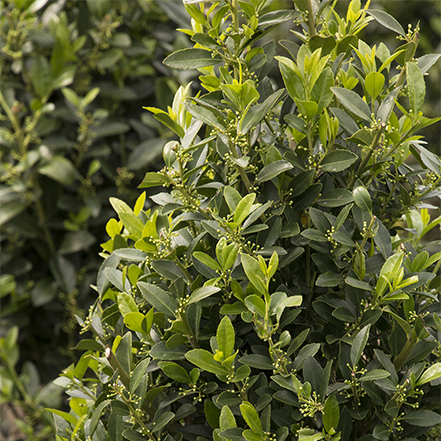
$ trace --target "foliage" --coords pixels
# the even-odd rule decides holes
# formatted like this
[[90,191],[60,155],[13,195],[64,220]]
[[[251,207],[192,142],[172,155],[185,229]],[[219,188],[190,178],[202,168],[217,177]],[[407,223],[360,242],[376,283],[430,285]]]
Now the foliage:
[[[119,198],[109,199],[118,216],[105,226],[110,239],[102,244],[104,260],[96,280],[97,299],[82,327],[94,334],[77,345],[85,351],[78,364],[69,366],[55,383],[68,389],[71,412],[53,411],[59,439],[128,440],[287,440],[422,440],[441,421],[439,396],[441,374],[440,253],[430,254],[422,239],[441,223],[441,217],[429,218],[427,199],[441,195],[441,159],[427,149],[417,131],[439,121],[424,117],[421,110],[426,92],[424,75],[440,56],[430,54],[414,59],[419,34],[411,30],[407,34],[393,17],[352,0],[343,15],[333,10],[330,1],[294,1],[294,9],[267,10],[270,0],[185,2],[193,27],[185,31],[196,45],[170,54],[163,63],[174,69],[198,69],[203,90],[192,98],[189,87],[181,87],[168,110],[149,107],[153,115],[180,138],[164,146],[164,169],[146,174],[140,188],[168,188],[151,196],[156,206],[147,210],[145,192],[138,199],[132,208]],[[370,47],[358,35],[373,19],[400,36],[403,44],[391,54],[383,43]],[[280,42],[287,55],[274,57],[276,44],[272,40],[260,47],[255,43],[279,23],[295,21],[301,46],[288,39]],[[267,75],[276,60],[287,89],[275,89]],[[416,170],[406,161],[412,157],[419,163]]]
[[[99,243],[111,212],[107,207],[108,196],[117,194],[130,202],[135,200],[136,193],[130,186],[131,181],[139,182],[145,169],[160,168],[162,147],[171,134],[142,109],[142,104],[156,102],[155,91],[160,94],[163,106],[172,99],[178,85],[155,60],[181,45],[169,23],[169,18],[157,4],[143,1],[86,1],[76,2],[33,0],[15,0],[1,4],[1,33],[0,144],[1,148],[0,179],[1,270],[0,283],[2,338],[11,326],[19,327],[20,359],[8,366],[3,364],[2,376],[16,376],[11,368],[24,371],[37,369],[44,384],[54,378],[75,356],[71,349],[78,341],[74,314],[82,314],[82,309],[92,301],[90,285],[100,264]],[[8,385],[2,392],[2,401],[23,396],[18,388],[11,396]]]

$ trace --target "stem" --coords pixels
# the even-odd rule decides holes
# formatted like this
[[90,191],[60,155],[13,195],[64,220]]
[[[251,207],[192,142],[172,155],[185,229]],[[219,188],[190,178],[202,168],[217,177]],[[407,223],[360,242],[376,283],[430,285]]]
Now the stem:
[[26,152],[26,148],[23,142],[21,135],[22,130],[21,129],[17,118],[12,111],[2,93],[1,91],[0,94],[0,103],[8,117],[14,129],[16,136],[17,143],[18,143],[21,155],[24,155]]
[[373,154],[378,143],[380,139],[384,129],[387,125],[383,122],[382,122],[379,127],[377,132],[371,145],[369,151],[364,158],[358,168],[355,174],[348,185],[348,188],[352,188],[354,184],[361,174],[363,170],[368,163]]
[[194,334],[193,330],[191,327],[185,314],[185,312],[183,313],[179,312],[178,315],[179,319],[186,325],[189,330],[190,334],[188,336],[191,344],[194,349],[199,348],[199,345],[197,339]]
[[400,353],[396,357],[393,363],[396,370],[398,372],[402,367],[405,363],[418,341],[418,338],[414,332],[412,332],[410,336],[407,340],[403,348]]
[[308,19],[307,23],[308,27],[308,31],[310,38],[316,35],[316,31],[315,27],[313,11],[312,2],[312,0],[308,0],[307,3],[307,9]]

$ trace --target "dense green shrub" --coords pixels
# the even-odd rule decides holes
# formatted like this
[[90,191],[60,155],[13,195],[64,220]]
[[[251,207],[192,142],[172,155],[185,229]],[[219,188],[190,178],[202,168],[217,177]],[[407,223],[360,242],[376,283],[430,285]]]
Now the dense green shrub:
[[[407,34],[396,20],[381,11],[362,9],[358,0],[352,1],[343,15],[333,12],[329,1],[294,1],[295,9],[267,11],[270,1],[185,2],[193,21],[188,33],[196,47],[175,52],[164,61],[169,68],[199,69],[203,91],[192,98],[189,87],[180,87],[169,109],[149,108],[153,115],[181,138],[164,146],[165,168],[145,175],[141,188],[167,187],[150,197],[157,206],[147,209],[145,192],[138,198],[133,209],[119,198],[110,198],[118,217],[105,226],[110,239],[102,244],[104,260],[95,283],[98,296],[86,320],[78,320],[95,338],[82,340],[77,348],[86,350],[79,362],[68,367],[55,383],[68,389],[70,413],[52,409],[59,439],[130,440],[301,440],[423,440],[439,422],[441,308],[439,298],[441,252],[430,256],[423,243],[424,235],[441,222],[429,218],[427,198],[440,196],[441,160],[427,149],[417,131],[438,121],[424,117],[420,111],[426,94],[424,75],[440,56],[431,54],[414,59],[419,34],[411,30]],[[295,32],[302,45],[286,39],[280,42],[287,54],[276,58],[287,90],[275,88],[267,76],[275,59],[275,41],[257,47],[256,42],[277,24],[293,20],[300,26]],[[374,19],[401,37],[403,45],[391,54],[383,43],[370,48],[358,35]],[[418,162],[416,170],[406,161],[411,156]]]
[[[108,205],[109,196],[118,195],[128,201],[134,201],[136,193],[131,182],[139,182],[145,169],[160,169],[162,148],[171,132],[161,127],[141,106],[156,103],[156,92],[161,98],[160,106],[170,104],[178,84],[157,61],[186,42],[178,39],[168,16],[158,3],[142,1],[46,1],[15,0],[0,3],[0,61],[1,73],[0,106],[1,111],[0,144],[1,149],[0,178],[1,271],[0,282],[2,338],[11,326],[19,327],[18,341],[21,348],[9,348],[22,357],[8,359],[8,350],[2,360],[2,402],[21,400],[28,406],[29,402],[17,386],[19,380],[34,395],[40,384],[53,380],[70,361],[77,340],[74,314],[80,314],[93,299],[90,287],[100,263],[99,248],[105,225],[111,215]],[[18,333],[14,330],[9,341],[16,341]],[[23,377],[12,377],[23,368]],[[172,10],[178,18],[180,8]]]

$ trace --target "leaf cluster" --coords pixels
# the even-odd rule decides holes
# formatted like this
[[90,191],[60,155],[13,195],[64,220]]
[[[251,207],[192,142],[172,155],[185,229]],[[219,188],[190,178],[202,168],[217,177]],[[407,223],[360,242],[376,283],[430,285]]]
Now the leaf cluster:
[[[199,69],[202,90],[192,97],[190,86],[179,88],[169,109],[149,108],[153,115],[180,138],[165,145],[163,153],[166,166],[158,173],[148,172],[139,187],[159,189],[151,198],[157,206],[147,209],[143,192],[133,208],[118,198],[109,200],[118,216],[107,224],[108,241],[102,244],[104,260],[96,281],[97,299],[82,327],[94,335],[77,346],[85,351],[79,366],[71,365],[56,382],[85,395],[81,415],[71,405],[71,413],[54,412],[59,438],[68,438],[74,432],[93,439],[221,441],[310,440],[422,440],[428,431],[441,422],[439,397],[441,372],[439,333],[441,329],[439,290],[441,253],[432,253],[423,236],[441,223],[441,217],[430,219],[428,199],[441,195],[441,159],[427,149],[417,131],[438,121],[422,115],[425,92],[424,76],[440,56],[430,54],[414,59],[419,34],[411,30],[407,34],[393,17],[352,0],[343,16],[335,11],[330,1],[294,1],[293,9],[275,9],[270,1],[244,1],[185,1],[186,9],[192,20],[192,28],[182,31],[190,36],[195,46],[172,53],[163,62],[172,69]],[[359,35],[372,19],[401,36],[404,44],[391,53],[383,43],[370,47]],[[270,41],[259,47],[258,40],[275,26],[288,21],[298,25],[294,33],[301,44],[284,39],[285,56],[276,56],[276,42]],[[285,88],[277,89],[267,75],[277,62]],[[408,157],[416,159],[417,169],[409,164]]]

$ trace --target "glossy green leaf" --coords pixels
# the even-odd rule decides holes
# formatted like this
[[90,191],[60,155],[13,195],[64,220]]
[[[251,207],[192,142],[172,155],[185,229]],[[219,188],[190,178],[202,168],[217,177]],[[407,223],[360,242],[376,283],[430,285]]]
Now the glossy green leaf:
[[381,73],[377,72],[370,72],[367,76],[366,74],[365,82],[365,86],[366,90],[373,100],[375,100],[380,93],[383,87],[385,82],[385,78]]
[[218,346],[219,350],[223,353],[225,359],[229,357],[233,353],[234,349],[235,338],[235,334],[233,326],[229,318],[226,315],[221,321],[217,329],[216,336]]
[[352,365],[354,368],[357,366],[361,356],[364,350],[369,337],[370,325],[368,325],[361,329],[358,333],[354,339],[351,348],[350,356]]
[[228,374],[228,370],[213,358],[213,354],[205,350],[201,349],[193,349],[185,354],[185,358],[192,363],[201,369],[212,373],[220,375],[224,375]]
[[378,22],[385,27],[395,32],[404,37],[405,35],[405,31],[397,20],[393,17],[384,11],[372,9],[368,9],[367,12],[370,15]]
[[326,400],[324,405],[323,414],[323,424],[327,432],[330,433],[332,429],[336,430],[339,422],[340,416],[340,411],[338,402],[335,393],[329,396]]
[[166,66],[176,69],[184,69],[189,70],[216,65],[223,60],[218,56],[212,56],[213,52],[202,49],[196,48],[187,48],[180,50],[174,52],[166,58],[163,62]]
[[317,202],[317,204],[322,206],[329,207],[337,207],[351,203],[353,201],[353,197],[352,193],[348,190],[340,188],[332,190],[325,193]]
[[178,302],[173,297],[171,294],[163,290],[157,286],[149,283],[142,282],[138,282],[138,286],[142,294],[147,301],[154,307],[159,311],[162,312],[168,316],[175,317],[177,316],[177,310],[179,306]]
[[368,191],[364,186],[360,185],[354,189],[352,193],[355,204],[359,207],[364,211],[367,212],[372,213],[372,201],[370,195]]
[[409,96],[410,108],[414,116],[418,115],[418,113],[423,105],[426,92],[424,77],[419,68],[415,62],[406,62],[406,71],[407,81]]
[[251,209],[253,205],[256,195],[255,193],[251,193],[242,198],[239,203],[238,203],[234,212],[234,222],[238,224],[241,224],[251,212]]
[[371,113],[367,104],[358,94],[350,90],[344,88],[338,87],[332,87],[331,89],[332,91],[340,102],[344,106],[350,111],[359,117],[366,121],[370,121],[371,117]]
[[256,178],[257,182],[265,182],[274,178],[280,174],[293,168],[293,165],[287,161],[283,160],[278,160],[273,162],[272,162],[267,165],[261,169]]
[[203,286],[205,287],[198,288],[192,293],[187,303],[189,306],[189,304],[198,303],[199,301],[211,296],[216,293],[220,291],[220,288],[213,286]]
[[170,378],[181,383],[189,384],[191,381],[190,377],[185,369],[177,364],[172,362],[160,361],[158,364],[161,369],[164,373],[166,375]]
[[258,414],[254,407],[251,403],[244,401],[240,406],[240,410],[243,417],[245,421],[254,433],[258,434],[259,436],[263,436],[262,425]]
[[345,170],[349,167],[358,159],[357,155],[348,150],[335,150],[328,153],[324,158],[320,165],[321,170],[325,172],[337,172]]

